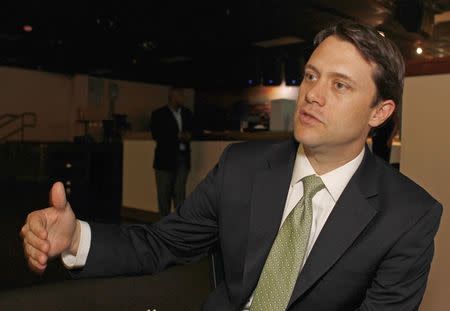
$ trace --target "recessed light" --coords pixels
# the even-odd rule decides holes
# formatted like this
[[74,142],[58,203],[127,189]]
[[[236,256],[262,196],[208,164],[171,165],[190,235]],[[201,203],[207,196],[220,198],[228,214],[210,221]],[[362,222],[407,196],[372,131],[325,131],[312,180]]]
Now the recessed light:
[[165,57],[160,59],[161,62],[166,63],[177,63],[189,61],[191,60],[191,58],[187,56],[175,56],[171,57]]
[[304,41],[303,39],[298,37],[292,36],[284,36],[286,37],[281,37],[273,39],[262,41],[252,43],[252,45],[264,48],[269,48],[279,46],[294,44],[299,43]]
[[28,33],[32,32],[33,31],[33,27],[32,26],[27,24],[28,25],[24,25],[23,27],[23,30]]

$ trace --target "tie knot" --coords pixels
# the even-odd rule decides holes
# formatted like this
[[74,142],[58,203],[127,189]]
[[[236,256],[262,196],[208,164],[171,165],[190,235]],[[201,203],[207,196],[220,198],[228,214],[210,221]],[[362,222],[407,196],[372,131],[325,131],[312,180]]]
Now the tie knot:
[[316,193],[325,187],[320,177],[316,175],[310,175],[303,178],[302,179],[304,190],[304,196],[309,198],[312,199]]

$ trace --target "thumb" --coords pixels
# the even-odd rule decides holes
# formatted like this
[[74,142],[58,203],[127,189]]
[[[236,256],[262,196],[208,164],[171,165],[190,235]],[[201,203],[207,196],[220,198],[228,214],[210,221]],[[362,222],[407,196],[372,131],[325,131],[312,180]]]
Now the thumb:
[[54,183],[51,189],[50,195],[51,205],[58,209],[64,209],[67,203],[64,185],[60,182],[55,182],[57,183]]

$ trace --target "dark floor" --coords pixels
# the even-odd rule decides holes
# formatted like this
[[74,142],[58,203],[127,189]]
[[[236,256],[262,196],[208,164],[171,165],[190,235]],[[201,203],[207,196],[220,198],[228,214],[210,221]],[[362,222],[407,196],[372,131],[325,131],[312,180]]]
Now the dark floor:
[[[2,270],[0,286],[0,310],[36,310],[35,306],[39,306],[39,310],[147,310],[198,310],[202,302],[210,291],[209,263],[206,258],[197,263],[186,266],[175,267],[157,275],[151,276],[85,280],[71,280],[58,258],[54,260],[48,265],[46,273],[42,276],[35,275],[28,270],[23,254],[21,241],[18,234],[27,214],[32,210],[48,206],[48,192],[47,185],[38,185],[3,183],[0,186],[0,237],[2,253],[0,257],[0,266]],[[157,216],[136,211],[124,210],[122,214],[122,222],[144,222],[155,221]]]

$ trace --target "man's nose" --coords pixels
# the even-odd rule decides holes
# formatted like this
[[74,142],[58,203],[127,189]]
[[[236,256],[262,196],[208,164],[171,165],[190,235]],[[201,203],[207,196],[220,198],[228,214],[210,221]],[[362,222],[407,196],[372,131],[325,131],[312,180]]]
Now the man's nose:
[[319,80],[314,83],[307,88],[305,96],[306,102],[310,104],[314,104],[314,103],[319,105],[322,106],[325,104],[325,95],[324,97],[325,91],[325,87],[323,82]]

